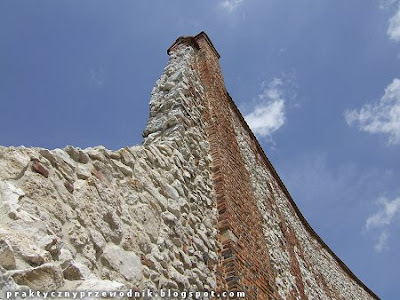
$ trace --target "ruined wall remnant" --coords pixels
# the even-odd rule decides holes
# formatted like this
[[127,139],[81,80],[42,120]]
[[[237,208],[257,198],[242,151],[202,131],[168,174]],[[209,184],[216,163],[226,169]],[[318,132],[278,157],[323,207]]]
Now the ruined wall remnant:
[[55,290],[159,290],[163,288],[184,291],[245,291],[248,299],[379,299],[340,260],[318,236],[303,217],[226,90],[218,61],[219,55],[204,32],[196,36],[179,38],[168,50],[169,62],[152,92],[150,103],[150,117],[143,135],[143,144],[114,151],[100,147],[81,149],[69,146],[63,149],[0,147],[0,284],[2,292],[29,288],[42,291]]

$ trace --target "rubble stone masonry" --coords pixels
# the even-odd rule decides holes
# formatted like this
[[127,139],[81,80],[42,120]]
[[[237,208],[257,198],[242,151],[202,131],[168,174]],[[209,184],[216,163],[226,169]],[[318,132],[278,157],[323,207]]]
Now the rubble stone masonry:
[[36,290],[114,291],[131,289],[139,291],[167,289],[183,291],[245,291],[247,299],[378,299],[343,263],[318,236],[303,217],[226,90],[219,62],[219,55],[207,35],[203,32],[193,37],[181,37],[168,49],[169,61],[162,75],[153,89],[150,102],[150,116],[143,134],[143,144],[112,151],[100,146],[83,150],[72,146],[54,150],[20,147],[0,147],[0,286],[3,299],[6,291],[30,288]]

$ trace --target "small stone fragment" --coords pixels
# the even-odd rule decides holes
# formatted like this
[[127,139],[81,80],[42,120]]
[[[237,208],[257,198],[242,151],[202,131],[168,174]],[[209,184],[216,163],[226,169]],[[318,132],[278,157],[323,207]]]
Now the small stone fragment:
[[47,178],[48,178],[49,172],[38,159],[33,159],[32,162],[32,170],[38,173]]
[[71,193],[73,193],[74,189],[73,185],[69,182],[67,181],[65,181],[64,184],[65,188]]
[[63,271],[63,275],[65,279],[70,280],[81,280],[86,279],[95,278],[95,275],[92,273],[88,267],[82,264],[78,263],[74,261],[67,261],[62,265]]
[[102,260],[105,265],[118,272],[127,280],[133,283],[139,282],[142,278],[142,265],[140,260],[138,256],[134,252],[130,251],[126,251],[116,246],[108,246],[104,251],[103,255]]
[[16,265],[16,263],[13,249],[9,241],[3,239],[1,240],[0,241],[0,266],[4,267],[4,268],[9,270],[11,269],[15,269]]

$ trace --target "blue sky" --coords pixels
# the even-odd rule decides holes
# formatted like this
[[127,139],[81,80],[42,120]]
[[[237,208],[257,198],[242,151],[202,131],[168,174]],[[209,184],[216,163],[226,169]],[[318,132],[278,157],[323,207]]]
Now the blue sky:
[[206,31],[221,55],[220,59],[228,91],[247,119],[296,202],[313,227],[355,274],[383,299],[397,299],[400,289],[400,72],[400,2],[396,0],[287,0],[175,1],[35,0],[0,0],[0,144],[35,146],[54,148],[70,144],[81,147],[100,145],[113,149],[141,143],[141,134],[149,114],[148,103],[151,90],[167,62],[166,50],[178,37]]

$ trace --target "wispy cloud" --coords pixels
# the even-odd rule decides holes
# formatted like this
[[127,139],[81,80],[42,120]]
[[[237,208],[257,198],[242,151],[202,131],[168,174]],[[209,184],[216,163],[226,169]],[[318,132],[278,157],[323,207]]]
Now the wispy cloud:
[[245,119],[255,134],[264,137],[269,136],[284,125],[285,121],[285,101],[283,98],[283,81],[279,78],[274,78],[271,82],[267,83],[264,82],[262,86],[262,92],[257,97],[257,103],[254,108],[249,114],[245,115]]
[[241,4],[242,4],[243,0],[222,0],[220,3],[220,7],[230,13],[237,9]]
[[90,77],[90,81],[94,84],[98,86],[100,86],[104,84],[105,80],[105,73],[103,68],[101,67],[100,67],[96,69],[90,69],[89,75]]
[[389,228],[392,223],[400,216],[400,197],[390,200],[384,197],[380,197],[377,202],[378,206],[378,210],[374,214],[367,218],[365,223],[365,227],[366,231],[370,231],[375,229],[379,231],[379,236],[374,248],[377,252],[381,252],[388,249]]
[[280,48],[278,52],[278,55],[282,55],[286,53],[288,49],[285,47],[281,48]]
[[397,0],[380,0],[379,7],[381,9],[386,9],[390,7],[397,2],[399,1]]
[[374,104],[366,104],[359,110],[349,110],[345,111],[345,118],[348,125],[357,124],[360,130],[373,134],[380,133],[387,134],[389,138],[389,144],[400,144],[400,79],[395,78],[386,88],[383,96]]
[[382,231],[380,234],[377,242],[374,246],[375,251],[380,252],[384,252],[382,251],[387,250],[389,249],[388,244],[389,233],[385,231]]
[[388,28],[387,33],[390,39],[396,41],[400,41],[400,5],[399,5],[396,12],[389,20],[389,24]]

